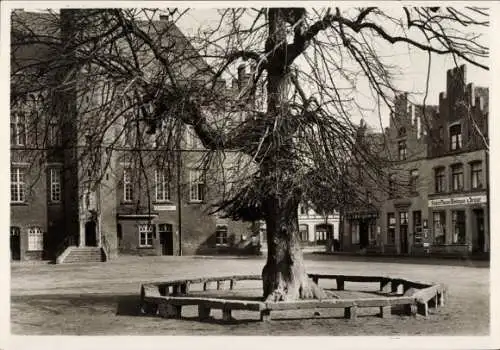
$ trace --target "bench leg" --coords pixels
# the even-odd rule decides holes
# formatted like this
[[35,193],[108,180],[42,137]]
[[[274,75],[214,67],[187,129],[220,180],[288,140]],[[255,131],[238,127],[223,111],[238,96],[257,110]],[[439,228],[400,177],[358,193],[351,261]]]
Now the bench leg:
[[236,286],[236,280],[231,280],[230,283],[230,290],[233,290]]
[[345,286],[344,285],[344,280],[342,279],[337,279],[337,290],[344,290]]
[[357,307],[353,306],[351,307],[346,307],[344,310],[344,318],[349,319],[356,319],[357,317]]
[[198,315],[200,320],[205,320],[209,318],[210,318],[211,309],[210,308],[203,305],[198,305]]
[[188,294],[189,292],[189,283],[185,283],[180,286],[180,290],[181,294]]
[[414,304],[407,304],[404,306],[405,312],[406,314],[410,316],[415,316],[417,313],[417,306]]
[[223,315],[222,314],[223,321],[230,321],[232,320],[231,309],[225,309],[225,307],[222,311]]
[[424,316],[428,316],[428,303],[426,302],[424,303],[417,303],[417,313],[422,315]]
[[266,321],[266,322],[271,320],[271,310],[261,310],[260,313],[260,320],[262,321]]
[[380,309],[380,316],[383,318],[390,318],[391,316],[391,306],[381,306]]
[[443,290],[442,292],[437,294],[438,303],[440,307],[444,306],[445,302],[445,293]]
[[182,310],[182,306],[162,303],[159,307],[158,309],[158,313],[161,317],[168,318],[177,318],[175,319],[181,318]]
[[217,281],[217,290],[221,290],[222,288],[222,281]]
[[208,289],[208,283],[206,282],[204,283],[203,284],[203,291],[207,291]]

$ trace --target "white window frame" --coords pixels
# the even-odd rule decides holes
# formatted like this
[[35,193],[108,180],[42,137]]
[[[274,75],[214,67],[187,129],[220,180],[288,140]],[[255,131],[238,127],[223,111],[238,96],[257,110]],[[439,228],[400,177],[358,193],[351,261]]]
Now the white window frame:
[[228,229],[227,225],[217,225],[216,230],[216,246],[227,246],[228,244]]
[[28,230],[28,251],[43,251],[43,233],[41,228],[39,227],[30,227]]
[[[454,124],[449,127],[450,137],[450,149],[453,151],[462,149],[462,128],[460,124]],[[456,128],[459,127],[460,132],[455,134],[452,134],[451,132],[453,128]]]
[[153,245],[153,225],[151,224],[139,224],[138,226],[139,246],[140,247],[152,247]]
[[18,146],[25,146],[27,143],[27,129],[26,116],[22,113],[15,113],[11,122],[11,145]]
[[205,199],[205,193],[206,187],[205,189],[204,171],[200,169],[191,169],[189,172],[190,196],[190,202],[203,202]]
[[170,187],[168,175],[166,169],[155,169],[155,200],[158,202],[167,202],[171,200],[170,195]]
[[[26,178],[25,168],[21,167],[11,167],[11,203],[24,203],[26,200]],[[13,196],[14,190],[15,190],[18,196]]]
[[451,166],[451,173],[452,191],[462,191],[464,188],[464,168],[463,164],[459,163]]
[[62,172],[60,168],[54,167],[55,168],[50,168],[49,172],[50,190],[50,201],[56,203],[58,203],[62,201]]
[[471,168],[471,172],[470,170],[471,176],[471,188],[473,189],[477,189],[482,188],[482,182],[481,180],[483,168],[482,170],[482,162],[480,161],[475,161],[477,162],[473,162],[470,164]]
[[129,168],[124,168],[123,171],[123,201],[126,202],[132,202],[133,200],[133,185],[131,177],[131,169]]

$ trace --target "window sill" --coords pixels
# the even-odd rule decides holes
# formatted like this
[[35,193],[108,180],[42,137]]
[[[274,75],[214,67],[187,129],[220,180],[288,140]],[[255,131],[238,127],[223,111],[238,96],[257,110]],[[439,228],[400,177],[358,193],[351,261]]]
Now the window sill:
[[36,253],[43,252],[43,249],[34,249],[30,250],[27,250],[28,253]]
[[189,200],[189,202],[187,203],[192,204],[201,204],[205,202],[204,200]]
[[171,200],[157,200],[153,201],[153,204],[173,204],[175,203]]
[[152,245],[149,246],[149,245],[145,246],[138,246],[138,249],[147,249],[145,250],[150,249],[154,249],[154,246]]
[[53,206],[57,205],[61,205],[62,203],[62,201],[50,201],[49,200],[48,205],[53,205]]
[[28,206],[28,203],[26,202],[10,202],[10,205],[13,206]]

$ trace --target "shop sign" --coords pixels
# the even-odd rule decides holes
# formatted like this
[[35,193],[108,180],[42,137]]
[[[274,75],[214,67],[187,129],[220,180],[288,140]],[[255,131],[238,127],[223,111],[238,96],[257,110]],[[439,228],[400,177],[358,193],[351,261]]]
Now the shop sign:
[[176,210],[176,206],[174,205],[154,205],[153,209],[156,211],[174,211]]
[[429,207],[453,206],[456,205],[465,205],[480,204],[487,203],[486,195],[482,195],[480,196],[473,196],[457,197],[451,198],[435,199],[429,200]]

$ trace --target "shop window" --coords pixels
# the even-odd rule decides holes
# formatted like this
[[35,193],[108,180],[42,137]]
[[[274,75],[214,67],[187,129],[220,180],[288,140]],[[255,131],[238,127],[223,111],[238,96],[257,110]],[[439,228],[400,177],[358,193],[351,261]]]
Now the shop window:
[[446,215],[444,211],[440,211],[438,212],[433,212],[433,227],[434,239],[436,244],[444,244],[445,242],[445,237],[446,219]]
[[387,216],[387,228],[388,226],[387,235],[387,244],[390,245],[394,245],[395,243],[396,229],[396,220],[395,213],[388,213]]
[[41,228],[39,227],[30,227],[28,231],[28,250],[31,251],[42,251],[43,249],[43,233]]
[[466,238],[465,215],[465,211],[452,211],[452,219],[453,239],[453,243],[456,244],[465,244]]
[[482,175],[482,164],[479,160],[479,162],[475,162],[471,163],[471,188],[474,189],[479,189],[483,187],[481,179]]
[[450,127],[450,150],[454,151],[456,150],[460,150],[462,147],[462,134],[461,125],[457,124]]
[[316,228],[316,242],[320,244],[323,244],[327,242],[327,240],[331,239],[331,226],[329,225],[317,225]]
[[422,237],[422,218],[421,211],[413,211],[413,226],[414,240],[414,244],[419,245],[423,244]]
[[153,245],[153,233],[154,235],[153,229],[153,225],[149,224],[141,224],[138,226],[139,232],[139,246],[142,247],[152,247]]
[[228,243],[228,229],[226,225],[218,225],[216,231],[216,245],[227,245]]
[[435,169],[435,191],[436,193],[440,193],[445,192],[445,169],[444,167],[440,167]]
[[451,167],[452,177],[452,190],[455,191],[462,191],[464,188],[464,182],[463,165],[461,164],[456,164]]

